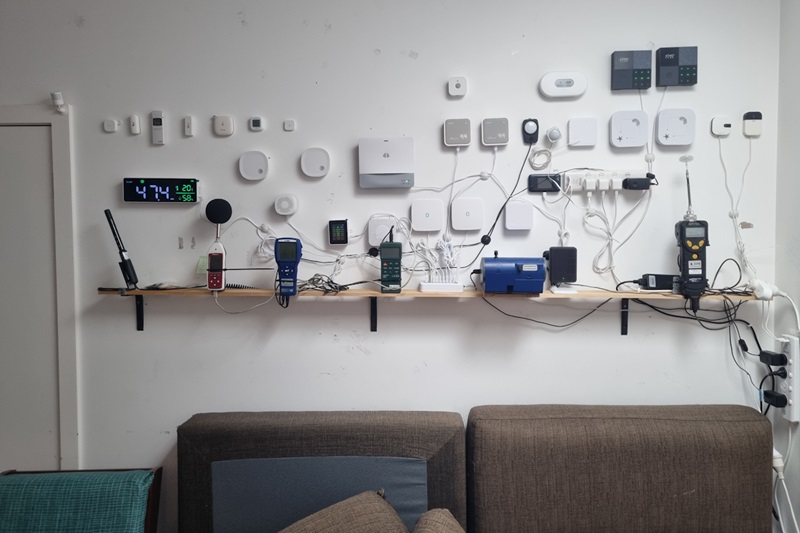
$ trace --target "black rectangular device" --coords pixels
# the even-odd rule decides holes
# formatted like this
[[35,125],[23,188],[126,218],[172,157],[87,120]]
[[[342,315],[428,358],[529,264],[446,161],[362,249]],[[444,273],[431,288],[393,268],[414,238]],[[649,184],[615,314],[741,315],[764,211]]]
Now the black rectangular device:
[[169,204],[198,203],[198,180],[194,178],[160,178],[136,177],[136,178],[123,178],[123,201],[139,203],[164,203]]
[[339,245],[348,244],[348,228],[347,219],[342,220],[329,220],[328,224],[329,244],[334,245]]
[[635,51],[616,51],[612,53],[611,76],[611,90],[647,89],[651,87],[652,63],[652,52],[649,50],[637,50]]
[[530,174],[528,177],[528,191],[532,193],[543,192],[559,192],[561,185],[561,174]]
[[379,247],[381,270],[381,276],[380,280],[382,293],[401,293],[401,274],[402,244],[398,242],[382,242]]
[[551,247],[544,255],[549,262],[549,273],[551,285],[557,286],[562,283],[572,283],[577,281],[577,248],[561,246],[559,247]]
[[698,79],[698,47],[683,47],[659,48],[656,52],[656,85],[659,87],[676,86],[691,86],[696,84]]

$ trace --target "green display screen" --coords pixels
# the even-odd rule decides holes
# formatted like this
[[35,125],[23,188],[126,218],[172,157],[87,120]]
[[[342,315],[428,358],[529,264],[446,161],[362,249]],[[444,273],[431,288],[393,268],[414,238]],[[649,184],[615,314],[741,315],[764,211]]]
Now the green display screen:
[[123,178],[123,202],[164,203],[198,203],[198,180],[194,178],[142,178]]

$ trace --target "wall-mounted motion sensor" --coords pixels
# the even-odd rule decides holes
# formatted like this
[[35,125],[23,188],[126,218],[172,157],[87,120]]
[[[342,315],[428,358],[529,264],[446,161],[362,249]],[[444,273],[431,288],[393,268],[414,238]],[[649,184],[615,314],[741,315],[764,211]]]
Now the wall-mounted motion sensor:
[[726,115],[718,115],[713,118],[711,122],[711,133],[716,136],[726,136],[730,134],[732,129],[732,123],[730,117]]
[[62,93],[58,91],[54,92],[51,92],[51,99],[52,103],[56,108],[57,111],[61,113],[66,113],[66,108]]

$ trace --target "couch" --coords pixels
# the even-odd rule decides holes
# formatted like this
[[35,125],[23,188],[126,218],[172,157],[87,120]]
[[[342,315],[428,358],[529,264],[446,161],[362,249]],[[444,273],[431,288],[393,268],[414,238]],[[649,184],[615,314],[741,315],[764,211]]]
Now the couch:
[[180,532],[378,533],[462,533],[645,531],[771,532],[772,433],[769,421],[751,408],[730,405],[638,406],[519,405],[473,407],[465,425],[457,412],[253,412],[196,414],[178,428],[179,526]]

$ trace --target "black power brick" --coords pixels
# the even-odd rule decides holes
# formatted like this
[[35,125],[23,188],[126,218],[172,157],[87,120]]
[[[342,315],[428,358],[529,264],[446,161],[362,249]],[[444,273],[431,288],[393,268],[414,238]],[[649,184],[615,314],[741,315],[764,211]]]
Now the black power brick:
[[764,402],[777,408],[781,408],[786,407],[787,403],[788,403],[786,395],[770,390],[763,390],[763,400]]
[[643,274],[641,278],[635,281],[642,288],[646,290],[674,290],[677,276],[669,274]]
[[760,362],[769,366],[783,366],[787,365],[788,361],[787,354],[763,350],[759,354]]

